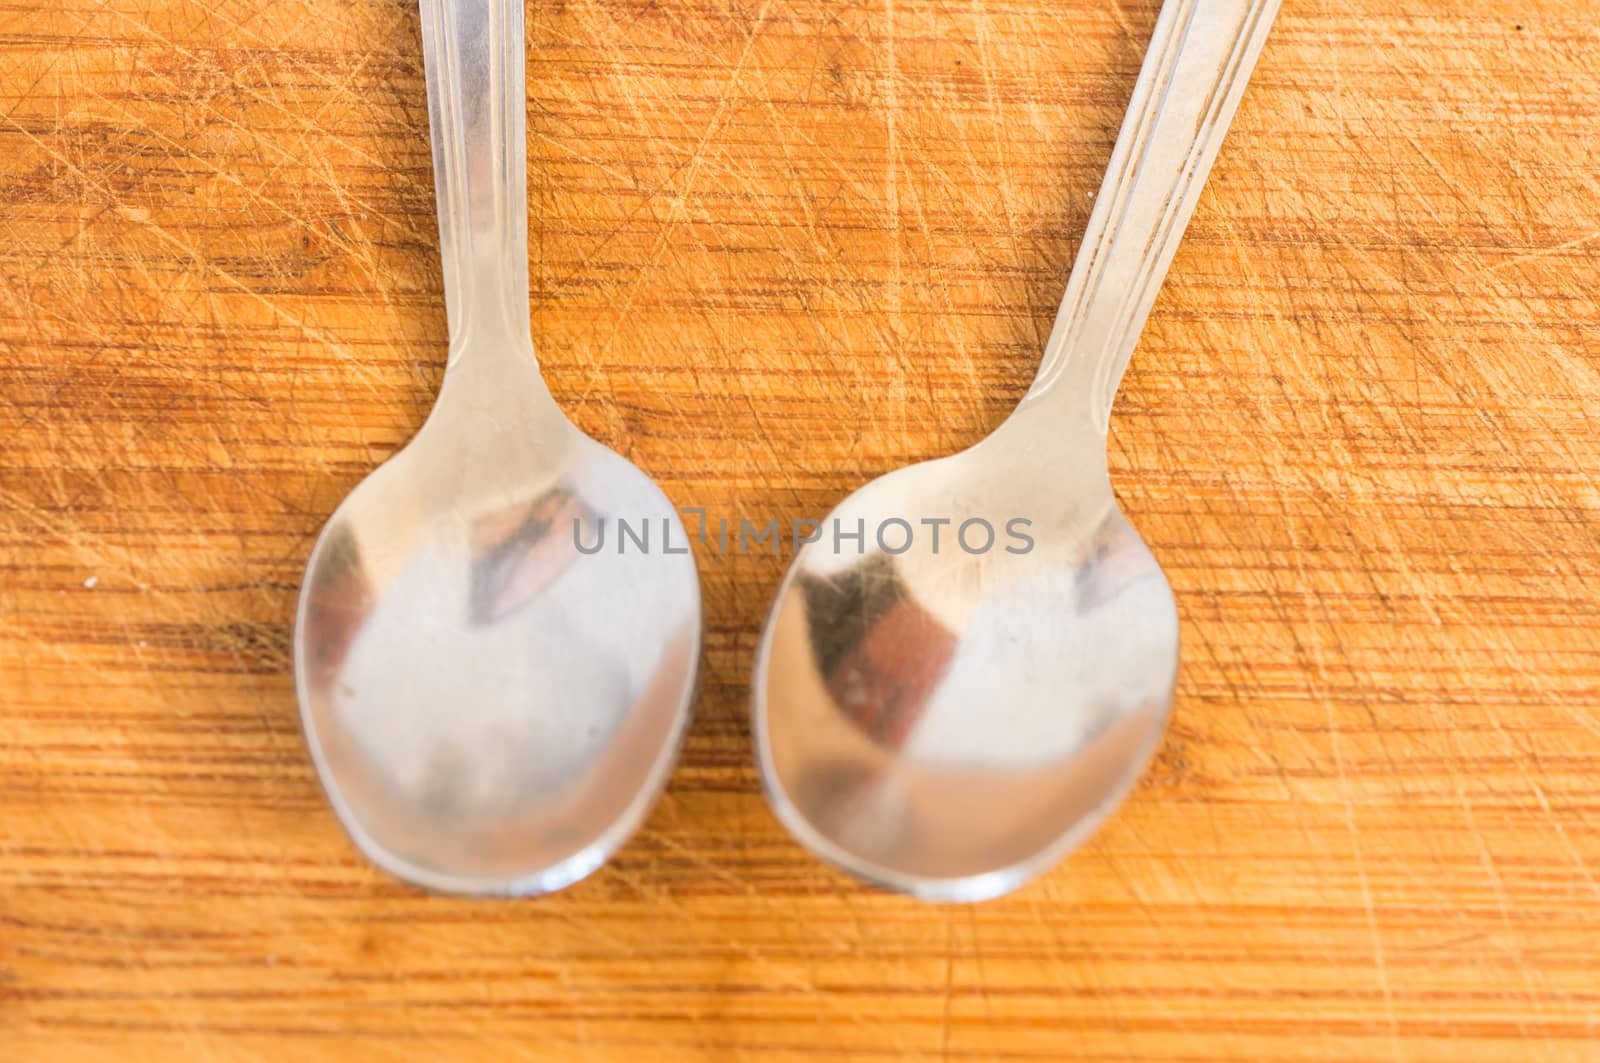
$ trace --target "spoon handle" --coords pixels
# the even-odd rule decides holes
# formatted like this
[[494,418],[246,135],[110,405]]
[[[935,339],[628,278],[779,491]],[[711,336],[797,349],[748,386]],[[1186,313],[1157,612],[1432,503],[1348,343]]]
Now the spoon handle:
[[532,348],[528,306],[526,161],[523,0],[420,0],[423,53],[452,367],[460,360],[470,334],[475,338],[474,349]]
[[1166,0],[1162,9],[1029,398],[1040,398],[1048,391],[1062,391],[1091,415],[1104,434],[1117,388],[1280,5],[1280,0]]

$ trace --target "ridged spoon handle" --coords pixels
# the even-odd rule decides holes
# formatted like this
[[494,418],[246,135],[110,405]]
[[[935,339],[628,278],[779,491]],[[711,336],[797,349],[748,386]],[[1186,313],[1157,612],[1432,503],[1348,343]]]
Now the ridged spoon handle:
[[527,215],[523,0],[420,0],[422,37],[452,369],[462,358],[469,335],[474,337],[473,351],[523,347],[522,356],[532,354],[528,310]]
[[1028,400],[1038,400],[1048,393],[1093,417],[1104,433],[1118,386],[1282,0],[1167,0],[1162,10]]

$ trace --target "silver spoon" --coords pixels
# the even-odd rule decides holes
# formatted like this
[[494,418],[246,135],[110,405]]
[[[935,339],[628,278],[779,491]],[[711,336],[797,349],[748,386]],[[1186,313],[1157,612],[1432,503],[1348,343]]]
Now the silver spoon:
[[593,871],[638,825],[665,781],[687,722],[696,683],[701,629],[700,591],[686,534],[671,503],[644,473],[573,426],[557,407],[539,373],[529,325],[522,0],[421,0],[422,33],[450,343],[447,369],[435,408],[415,438],[346,497],[323,531],[308,562],[294,633],[296,683],[309,750],[339,819],[368,858],[405,880],[440,891],[498,895],[533,894],[560,888]]
[[1034,385],[1011,417],[986,439],[958,455],[909,467],[872,482],[844,500],[795,559],[769,617],[754,667],[752,713],[758,766],[775,813],[800,842],[828,861],[876,883],[933,900],[977,900],[1013,890],[1083,841],[1127,794],[1157,747],[1169,715],[1177,667],[1178,627],[1175,603],[1160,567],[1116,504],[1106,467],[1106,434],[1113,396],[1277,10],[1279,0],[1166,0]]

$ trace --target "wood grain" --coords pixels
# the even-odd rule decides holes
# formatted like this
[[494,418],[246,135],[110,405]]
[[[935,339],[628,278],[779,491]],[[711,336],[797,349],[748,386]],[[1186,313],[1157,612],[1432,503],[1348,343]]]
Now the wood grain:
[[[471,904],[413,893],[364,865],[338,830],[303,755],[286,653],[295,588],[315,532],[340,497],[417,428],[441,374],[444,334],[416,15],[408,0],[0,0],[0,1055],[7,1059],[358,1059],[1583,1060],[1600,1055],[1600,21],[1585,0],[1309,0],[1287,4],[1125,382],[1110,446],[1121,501],[1170,574],[1183,613],[1184,664],[1172,736],[1138,795],[1077,857],[1017,896],[976,907],[932,907],[868,890],[812,862],[767,814],[750,764],[745,689],[758,627],[785,559],[701,554],[708,618],[704,690],[682,763],[647,827],[605,870],[564,894],[527,903]],[[1002,419],[1030,380],[1154,20],[1156,0],[683,0],[567,0],[528,8],[531,262],[535,337],[555,393],[579,424],[657,476],[675,499],[730,518],[818,516],[867,477],[974,442]]]

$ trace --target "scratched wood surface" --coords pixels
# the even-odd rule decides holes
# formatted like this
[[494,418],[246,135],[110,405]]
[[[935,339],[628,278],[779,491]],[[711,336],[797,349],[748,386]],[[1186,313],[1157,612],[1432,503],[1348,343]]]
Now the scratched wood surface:
[[[1074,860],[1013,897],[976,907],[932,907],[866,889],[808,859],[767,813],[750,763],[745,688],[759,626],[784,560],[701,553],[708,611],[704,690],[680,766],[648,825],[604,870],[564,894],[522,903],[465,903],[413,893],[362,863],[337,828],[304,757],[288,670],[290,609],[312,536],[340,497],[419,426],[441,374],[444,333],[416,15],[409,0],[0,0],[0,1058],[55,1059],[459,1059],[1582,1060],[1600,1057],[1600,21],[1590,0],[1289,0],[1123,387],[1110,446],[1121,501],[1169,572],[1182,611],[1185,657],[1171,737],[1137,796]],[[528,9],[532,322],[553,391],[580,425],[657,476],[676,500],[731,519],[818,516],[867,477],[975,442],[1011,409],[1032,373],[1155,17],[1156,0],[565,0]]]

